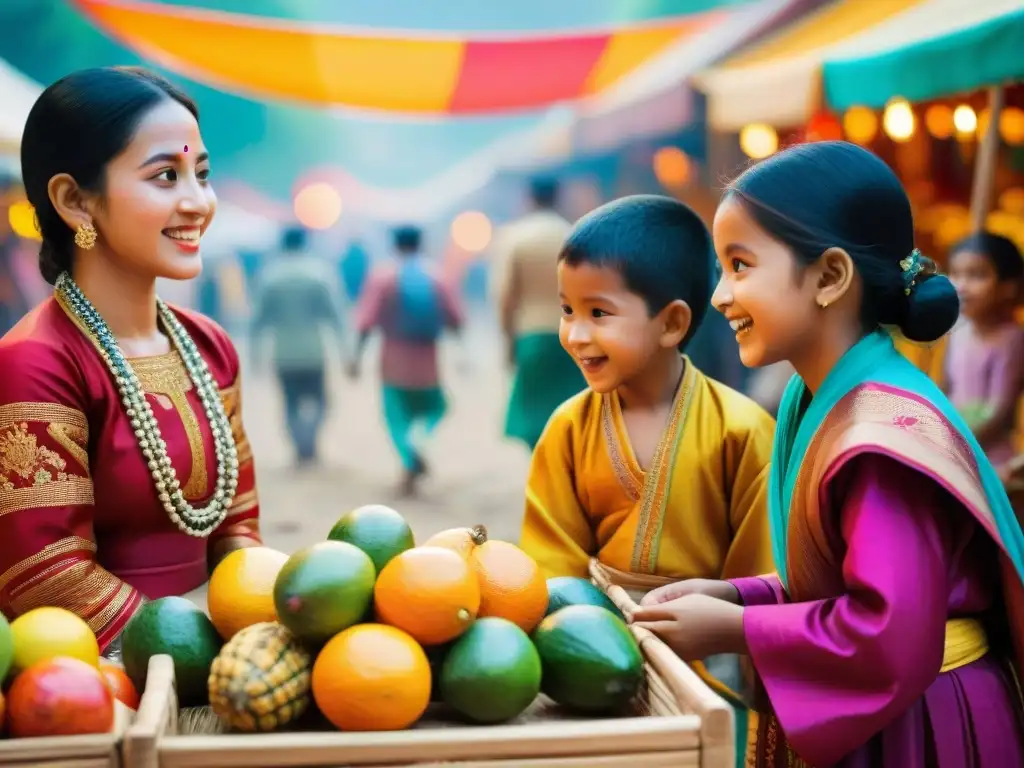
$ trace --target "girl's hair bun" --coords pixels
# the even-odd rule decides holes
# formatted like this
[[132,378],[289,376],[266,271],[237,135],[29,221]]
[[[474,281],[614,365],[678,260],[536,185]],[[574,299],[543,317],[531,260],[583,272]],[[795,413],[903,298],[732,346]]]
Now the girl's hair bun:
[[936,341],[946,334],[955,324],[959,316],[960,308],[958,295],[951,281],[944,275],[937,273],[934,262],[926,257],[918,256],[923,267],[909,293],[905,295],[903,310],[897,324],[904,336],[911,341],[924,343]]

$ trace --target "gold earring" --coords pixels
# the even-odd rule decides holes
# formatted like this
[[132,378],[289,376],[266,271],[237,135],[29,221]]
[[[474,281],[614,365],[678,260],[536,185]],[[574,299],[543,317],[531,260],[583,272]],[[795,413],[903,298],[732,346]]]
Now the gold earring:
[[75,234],[74,239],[76,246],[84,250],[90,250],[95,246],[98,235],[97,231],[91,223],[85,223],[78,228]]
[[829,306],[829,302],[827,301],[821,301],[820,303],[819,301],[819,306],[821,309],[825,309]]

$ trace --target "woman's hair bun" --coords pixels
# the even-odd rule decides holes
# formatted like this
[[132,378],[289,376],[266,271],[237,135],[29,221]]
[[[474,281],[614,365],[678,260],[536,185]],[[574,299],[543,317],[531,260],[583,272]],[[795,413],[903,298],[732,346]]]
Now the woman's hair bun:
[[923,267],[909,295],[905,294],[905,305],[898,324],[901,332],[908,340],[924,343],[936,341],[946,334],[955,324],[959,316],[960,307],[958,295],[951,281],[945,275],[937,273],[934,263],[926,257],[920,256]]

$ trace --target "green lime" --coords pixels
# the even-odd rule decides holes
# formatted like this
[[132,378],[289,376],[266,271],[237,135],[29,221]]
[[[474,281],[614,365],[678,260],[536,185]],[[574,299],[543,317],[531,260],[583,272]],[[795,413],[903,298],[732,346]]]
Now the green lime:
[[145,603],[129,621],[122,633],[122,658],[126,672],[138,692],[144,691],[150,656],[168,654],[174,661],[175,678],[178,697],[182,706],[195,706],[208,704],[208,681],[211,665],[221,649],[223,641],[211,621],[203,611],[185,597],[170,596]]
[[603,591],[587,579],[570,576],[552,577],[547,580],[549,599],[547,611],[545,615],[549,615],[562,608],[571,605],[594,605],[606,608],[620,618],[624,618],[620,610]]
[[374,504],[362,506],[348,513],[338,520],[328,535],[329,540],[344,542],[354,545],[370,556],[377,573],[381,572],[386,564],[395,556],[415,546],[414,538],[411,528],[402,516],[395,510],[387,506]]
[[373,563],[368,554],[352,544],[336,541],[324,541],[295,552],[282,567],[274,586],[274,603],[280,621],[300,639],[314,646],[322,645],[343,630],[363,620],[371,604],[376,575]]
[[543,666],[543,692],[558,703],[584,712],[599,713],[611,712],[625,704],[636,694],[644,677],[644,662],[639,646],[626,624],[609,610],[594,605],[576,605],[563,608],[543,619],[534,632],[533,639]]
[[441,674],[441,699],[468,719],[481,723],[501,723],[515,718],[528,708],[540,691],[542,667],[537,650],[526,633],[508,620],[492,617],[477,620],[465,633],[454,642],[445,659]]
[[11,668],[14,654],[14,648],[13,637],[10,625],[2,613],[0,613],[0,682],[3,682]]

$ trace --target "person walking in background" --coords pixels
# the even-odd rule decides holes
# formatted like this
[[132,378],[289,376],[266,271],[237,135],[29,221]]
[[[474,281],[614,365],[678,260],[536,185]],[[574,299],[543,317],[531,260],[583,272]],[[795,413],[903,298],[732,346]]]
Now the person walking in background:
[[586,383],[575,362],[563,349],[558,336],[561,315],[557,276],[558,255],[572,225],[555,210],[558,196],[558,184],[555,180],[538,178],[531,183],[530,192],[533,210],[504,230],[495,249],[495,271],[494,290],[506,346],[508,363],[514,372],[505,426],[505,435],[523,441],[532,451],[550,416],[561,403],[585,388]]
[[343,336],[343,325],[329,268],[307,250],[307,231],[296,226],[287,230],[283,238],[283,255],[267,269],[256,299],[253,328],[253,359],[258,367],[261,361],[260,346],[266,335],[273,339],[273,364],[283,393],[287,426],[300,464],[313,463],[317,457],[317,439],[326,414],[326,354],[323,332],[325,328],[333,332],[340,347]]
[[372,332],[378,328],[384,337],[381,358],[382,399],[385,423],[403,467],[400,493],[405,496],[414,495],[419,480],[427,473],[427,467],[413,437],[419,426],[429,435],[446,413],[446,400],[439,379],[437,344],[445,330],[460,331],[463,323],[462,311],[451,288],[440,279],[434,266],[428,263],[421,250],[422,232],[416,227],[404,226],[395,230],[394,237],[398,260],[372,271],[356,311],[356,324],[359,336],[355,353],[348,369],[353,378],[359,377],[362,352]]

